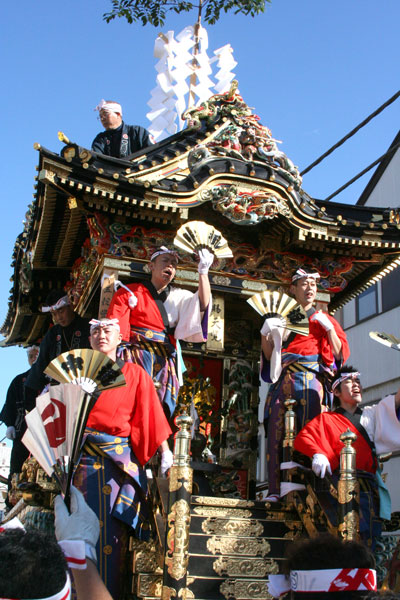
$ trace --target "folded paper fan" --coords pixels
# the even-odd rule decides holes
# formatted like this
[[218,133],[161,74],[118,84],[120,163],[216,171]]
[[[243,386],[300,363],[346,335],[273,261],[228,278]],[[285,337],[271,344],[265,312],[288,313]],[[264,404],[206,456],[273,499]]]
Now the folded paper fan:
[[49,387],[49,391],[36,398],[36,407],[25,416],[27,429],[21,440],[50,477],[54,475],[59,484],[62,491],[66,495],[72,475],[72,469],[78,458],[82,436],[80,435],[81,429],[85,427],[88,415],[96,399],[83,391],[80,386],[69,383]]
[[400,351],[400,340],[393,335],[382,332],[383,333],[371,331],[370,330],[369,335],[373,340],[393,349]]
[[96,383],[98,391],[124,386],[127,383],[119,365],[103,353],[92,349],[75,349],[64,353],[55,358],[45,369],[45,373],[60,383],[69,383],[79,377],[86,377],[91,379]]
[[191,221],[181,226],[177,232],[174,241],[174,245],[189,253],[206,248],[212,252],[219,258],[228,258],[233,256],[226,240],[219,231],[212,226],[202,221]]
[[254,295],[247,300],[251,307],[257,311],[262,316],[269,318],[281,318],[282,322],[282,327],[299,334],[307,336],[309,332],[309,322],[307,313],[297,301],[286,294],[278,291],[264,291]]

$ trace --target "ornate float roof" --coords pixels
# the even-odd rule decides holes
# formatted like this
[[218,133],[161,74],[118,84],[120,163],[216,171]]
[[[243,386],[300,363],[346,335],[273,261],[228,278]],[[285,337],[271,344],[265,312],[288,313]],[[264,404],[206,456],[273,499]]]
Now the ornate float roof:
[[[322,289],[329,294],[329,308],[333,311],[400,264],[400,213],[398,209],[386,209],[321,201],[310,197],[302,188],[302,181],[297,167],[278,147],[278,142],[242,99],[234,85],[228,93],[215,96],[184,114],[188,124],[185,130],[122,160],[95,153],[60,136],[65,145],[59,155],[37,145],[39,160],[35,199],[28,209],[24,230],[17,240],[13,254],[14,274],[7,317],[1,331],[6,337],[5,344],[30,342],[38,336],[44,322],[39,308],[50,288],[67,285],[80,311],[84,311],[98,284],[99,264],[104,265],[104,257],[130,257],[136,266],[130,271],[140,273],[151,249],[158,243],[171,243],[178,227],[187,220],[203,220],[217,227],[228,241],[234,256],[220,262],[212,278],[213,287],[236,293],[251,293],[263,286],[288,284],[292,269],[299,264],[312,264],[320,270]],[[193,257],[183,257],[183,269],[195,271]]]

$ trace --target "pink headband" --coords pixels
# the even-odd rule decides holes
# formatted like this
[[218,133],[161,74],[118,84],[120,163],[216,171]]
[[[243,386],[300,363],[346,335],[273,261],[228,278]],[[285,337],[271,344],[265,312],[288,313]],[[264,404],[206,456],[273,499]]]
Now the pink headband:
[[116,318],[112,319],[100,319],[102,320],[93,319],[89,321],[90,329],[90,334],[95,329],[99,327],[102,328],[109,327],[113,327],[117,329],[117,331],[121,331],[120,330],[119,320]]
[[301,593],[332,592],[359,591],[369,590],[376,591],[377,587],[376,571],[372,569],[358,568],[345,568],[341,569],[328,569],[304,571],[305,570],[290,571],[290,576],[280,575],[270,575],[268,589],[269,593],[274,597],[278,597],[290,591]]
[[57,310],[62,307],[70,305],[71,303],[69,298],[67,294],[57,301],[54,305],[48,306],[42,306],[41,310],[44,314],[45,313]]
[[299,268],[292,277],[292,283],[302,278],[312,278],[316,279],[316,280],[320,278],[320,274],[316,272],[314,272],[310,273],[301,268]]
[[150,260],[151,261],[153,261],[157,256],[165,254],[170,254],[174,256],[177,260],[179,260],[178,253],[173,250],[171,250],[164,246],[161,246],[158,250],[151,255]]
[[98,110],[100,112],[101,110],[105,110],[114,112],[119,113],[122,117],[122,108],[120,104],[115,102],[107,102],[103,98],[95,108],[94,111]]
[[350,378],[351,379],[359,379],[361,375],[360,372],[353,372],[349,373],[342,373],[340,377],[336,380],[334,382],[332,385],[332,391],[333,391],[344,381]]

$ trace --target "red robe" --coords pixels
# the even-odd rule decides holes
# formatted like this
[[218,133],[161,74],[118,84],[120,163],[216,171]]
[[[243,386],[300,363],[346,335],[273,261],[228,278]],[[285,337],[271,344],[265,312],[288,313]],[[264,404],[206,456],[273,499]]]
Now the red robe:
[[134,284],[129,284],[127,287],[134,292],[137,300],[137,304],[133,311],[129,305],[129,299],[131,296],[126,289],[121,288],[114,294],[107,313],[107,318],[118,318],[121,332],[123,340],[130,341],[130,325],[160,332],[164,331],[164,324],[159,310],[149,290],[141,283]]
[[326,455],[333,471],[339,468],[340,453],[344,445],[340,440],[340,435],[349,429],[357,435],[357,440],[352,444],[356,452],[356,461],[357,469],[373,473],[376,471],[376,465],[370,447],[362,435],[350,421],[343,415],[338,413],[333,412],[331,413],[322,413],[313,419],[299,431],[295,439],[294,444],[294,449],[305,455],[311,457],[317,453]]
[[170,436],[171,430],[155,390],[153,381],[143,368],[133,363],[125,363],[122,369],[128,384],[124,387],[108,390],[101,393],[89,416],[87,427],[116,436],[129,437],[131,441],[132,450],[142,466],[147,463],[155,453],[160,444]]
[[[320,323],[311,319],[309,319],[309,334],[305,336],[298,334],[295,337],[283,351],[283,353],[287,352],[304,356],[308,356],[317,355],[321,356],[324,364],[329,366],[334,362],[334,358],[326,331]],[[324,313],[333,324],[336,332],[342,344],[342,363],[345,363],[350,355],[350,351],[346,335],[338,322],[329,314],[324,312]]]

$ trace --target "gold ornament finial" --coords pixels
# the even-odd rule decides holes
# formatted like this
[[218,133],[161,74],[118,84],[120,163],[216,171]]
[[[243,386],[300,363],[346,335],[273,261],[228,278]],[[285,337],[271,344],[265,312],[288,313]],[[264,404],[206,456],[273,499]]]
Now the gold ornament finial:
[[66,144],[67,144],[71,143],[69,139],[62,131],[58,131],[58,139],[62,142]]

